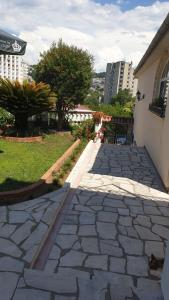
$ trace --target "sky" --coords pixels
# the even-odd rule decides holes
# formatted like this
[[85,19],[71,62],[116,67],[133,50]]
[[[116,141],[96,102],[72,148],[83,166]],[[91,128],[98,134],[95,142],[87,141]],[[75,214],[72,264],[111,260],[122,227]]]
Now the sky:
[[7,0],[0,0],[0,28],[18,36],[27,42],[27,48],[24,60],[30,64],[37,63],[40,58],[40,53],[48,49],[53,41],[57,42],[61,38],[65,43],[79,47],[84,49],[94,56],[94,67],[97,72],[106,70],[106,63],[121,60],[132,61],[135,67],[143,55],[152,39],[169,11],[169,1],[139,0]]

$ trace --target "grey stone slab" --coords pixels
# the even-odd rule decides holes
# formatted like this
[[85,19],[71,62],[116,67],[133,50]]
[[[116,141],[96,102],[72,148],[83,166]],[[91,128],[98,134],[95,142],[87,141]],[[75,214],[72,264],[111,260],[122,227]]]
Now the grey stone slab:
[[138,206],[142,207],[142,203],[141,200],[135,197],[129,199],[128,197],[124,199],[125,204],[130,207],[133,206]]
[[100,238],[105,239],[115,239],[117,232],[117,230],[115,224],[109,223],[99,222],[95,223],[97,224],[97,231],[99,235]]
[[159,236],[155,234],[148,228],[142,226],[136,225],[134,226],[136,230],[141,238],[141,239],[146,240],[161,240]]
[[110,198],[106,198],[104,201],[103,205],[106,206],[108,206],[116,208],[126,208],[126,207],[123,201],[119,200],[117,200]]
[[58,236],[57,234],[56,241],[57,245],[58,245],[63,249],[67,249],[72,248],[73,244],[77,241],[77,236],[75,235],[63,235],[59,234]]
[[71,215],[69,214],[65,216],[64,220],[64,224],[66,224],[77,225],[78,223],[78,216],[76,215]]
[[20,289],[17,289],[13,298],[13,300],[24,300],[22,299],[27,300],[50,300],[51,298],[51,296],[49,292],[39,290],[24,288]]
[[85,212],[81,212],[79,218],[79,222],[82,226],[82,224],[85,225],[91,225],[95,224],[95,214],[93,213]]
[[0,253],[1,253],[15,257],[20,257],[22,255],[22,251],[11,241],[3,238],[0,238]]
[[75,205],[75,210],[85,212],[93,212],[92,209],[89,208],[89,207],[82,205]]
[[79,251],[71,250],[70,251],[60,258],[60,266],[72,267],[81,266],[82,266],[83,262],[87,255],[84,253]]
[[5,206],[0,206],[0,222],[3,222],[1,223],[6,222],[7,222],[7,207]]
[[64,276],[69,277],[69,276],[75,279],[76,280],[77,278],[86,279],[90,279],[90,273],[87,269],[86,271],[83,267],[83,270],[80,270],[76,268],[64,267],[58,267],[58,272],[64,279]]
[[143,251],[143,242],[141,240],[135,239],[128,237],[120,235],[119,236],[119,241],[124,250],[125,253],[130,254],[138,255],[142,255]]
[[150,215],[161,215],[161,214],[160,210],[156,207],[152,206],[148,206],[144,205],[144,210],[145,214]]
[[169,218],[161,216],[151,216],[151,219],[152,223],[163,225],[169,226]]
[[158,207],[160,211],[164,216],[169,217],[169,208],[163,207],[159,206],[161,207]]
[[129,216],[120,216],[119,219],[119,224],[123,226],[132,226],[132,218]]
[[96,238],[86,237],[85,239],[85,237],[81,239],[81,245],[84,252],[92,253],[95,254],[93,253],[98,254],[99,252],[98,243],[98,239]]
[[118,247],[119,246],[117,241],[105,240],[100,240],[100,249],[102,254],[105,254],[117,257],[122,257],[123,253],[122,248]]
[[150,257],[152,253],[154,255],[158,258],[164,258],[164,243],[162,242],[150,241],[146,241],[145,244],[145,254],[149,257]]
[[31,261],[32,261],[34,256],[36,253],[38,249],[38,246],[36,246],[38,245],[34,246],[26,252],[25,257],[24,255],[23,260],[29,263],[31,263]]
[[16,229],[16,225],[12,225],[7,223],[5,224],[0,224],[0,237],[4,237],[6,238],[10,237],[10,236],[14,231]]
[[98,206],[102,205],[103,201],[103,197],[102,197],[95,196],[91,198],[87,203],[87,205],[100,205]]
[[[41,198],[37,198],[32,200],[22,202],[22,203],[15,204],[10,206],[10,210],[20,210],[24,211],[30,208],[31,208],[32,211],[34,207],[38,207],[38,208],[43,206],[44,204],[45,201],[46,203],[46,199]],[[47,203],[44,205],[48,205]]]
[[125,208],[118,208],[118,211],[119,215],[125,216],[129,216],[129,209]]
[[116,223],[116,222],[118,218],[118,214],[116,213],[101,211],[103,212],[99,212],[98,211],[97,216],[98,221],[103,222],[105,222]]
[[142,215],[138,215],[136,219],[135,217],[134,224],[138,224],[145,227],[151,227],[151,224],[152,226],[150,219],[151,221],[150,217],[149,217]]
[[27,221],[17,229],[11,237],[11,238],[16,244],[20,244],[22,242],[29,236],[30,236],[31,232],[32,229],[35,224],[35,223],[29,220]]
[[49,291],[62,294],[69,293],[75,293],[77,292],[76,279],[68,275],[67,277],[65,273],[64,276],[58,272],[57,274],[53,274],[53,273],[36,270],[30,269],[25,269],[24,272],[24,278],[27,285],[33,288]]
[[14,292],[17,285],[17,284],[19,277],[20,276],[14,273],[8,272],[0,272],[0,294],[3,300],[8,300],[12,299],[12,296]]
[[138,257],[132,256],[127,256],[127,273],[130,275],[140,276],[144,276],[144,277],[148,276],[148,270],[149,266],[148,265],[148,261],[147,257],[142,256]]
[[59,229],[59,234],[70,234],[71,235],[76,234],[77,230],[77,225],[71,225],[63,224],[61,227],[60,231]]
[[53,203],[49,206],[48,207],[44,214],[42,218],[42,221],[48,225],[50,225],[52,221],[56,214],[57,210],[59,210],[60,204],[58,201],[55,203]]
[[39,243],[46,232],[48,227],[46,227],[48,226],[42,223],[39,223],[37,227],[35,229],[31,234],[25,241],[22,245],[21,247],[25,250],[29,250],[31,248],[35,245],[39,244]]
[[117,258],[111,257],[110,260],[110,271],[119,273],[125,273],[125,269],[126,259],[124,258]]
[[49,272],[54,273],[56,268],[58,264],[58,260],[54,259],[56,260],[50,259],[48,259],[45,265],[44,271],[47,272]]
[[50,253],[49,258],[50,259],[56,259],[57,260],[60,256],[61,251],[59,247],[55,245],[54,244]]
[[95,225],[80,225],[79,228],[78,235],[81,236],[95,236],[97,235]]
[[35,221],[35,222],[39,223],[42,218],[42,217],[44,213],[43,211],[39,211],[39,212],[32,213],[32,217]]
[[118,227],[118,231],[123,235],[127,235],[127,228],[124,226],[120,225],[116,226]]
[[55,295],[55,300],[76,300],[76,297],[66,296],[57,295],[56,297]]
[[139,300],[163,300],[163,298],[161,290],[160,285],[157,281],[144,278],[140,278],[138,279],[137,288],[133,287],[133,289],[134,293],[138,296]]
[[136,215],[140,214],[144,214],[143,209],[143,207],[141,206],[136,206],[132,205],[134,206],[129,206],[130,211],[130,215],[136,216]]
[[132,227],[126,227],[127,234],[129,237],[138,238],[139,238],[137,231]]
[[24,267],[24,263],[20,260],[15,259],[11,257],[5,256],[1,257],[0,258],[0,273],[1,271],[5,271],[16,272],[21,273]]
[[88,256],[88,257],[85,262],[85,267],[89,268],[98,269],[107,270],[108,258],[108,256],[106,255],[92,255]]
[[165,228],[167,227],[160,225],[156,224],[152,227],[152,231],[156,234],[163,238],[168,240],[169,236],[169,228]]
[[26,222],[28,219],[32,219],[31,215],[30,214],[30,213],[23,211],[9,211],[9,223],[12,223],[17,224]]
[[107,288],[106,283],[104,282],[98,284],[98,282],[94,280],[85,280],[80,278],[79,280],[78,278],[79,294],[79,299],[82,300],[106,300],[106,296]]

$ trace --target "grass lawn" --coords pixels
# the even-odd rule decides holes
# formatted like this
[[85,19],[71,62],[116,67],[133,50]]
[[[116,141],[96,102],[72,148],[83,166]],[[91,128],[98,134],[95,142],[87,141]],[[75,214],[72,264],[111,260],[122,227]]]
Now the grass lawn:
[[51,166],[73,143],[73,138],[67,134],[62,136],[58,135],[50,135],[45,137],[42,143],[19,143],[0,140],[0,191],[6,191],[19,188],[35,182],[40,179],[40,178]]

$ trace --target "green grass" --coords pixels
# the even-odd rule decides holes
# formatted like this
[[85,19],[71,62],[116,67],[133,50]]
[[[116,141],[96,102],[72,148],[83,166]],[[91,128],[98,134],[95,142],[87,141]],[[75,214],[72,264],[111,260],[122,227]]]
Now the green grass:
[[35,182],[41,178],[41,177],[51,166],[73,143],[73,138],[66,134],[62,136],[54,135],[46,136],[42,143],[19,143],[0,140],[0,192],[4,191],[20,188]]

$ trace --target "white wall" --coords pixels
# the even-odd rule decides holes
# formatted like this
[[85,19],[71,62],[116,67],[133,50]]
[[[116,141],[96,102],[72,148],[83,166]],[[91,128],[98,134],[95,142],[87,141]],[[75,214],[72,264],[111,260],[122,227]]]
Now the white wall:
[[146,146],[147,149],[161,177],[166,187],[169,188],[169,98],[166,111],[166,115],[163,119],[153,113],[149,109],[149,104],[152,103],[154,89],[154,85],[155,77],[160,61],[160,57],[150,65],[143,72],[139,74],[138,89],[141,93],[141,95],[145,94],[145,98],[141,101],[136,101],[134,116],[134,136],[137,146]]

